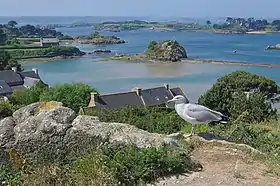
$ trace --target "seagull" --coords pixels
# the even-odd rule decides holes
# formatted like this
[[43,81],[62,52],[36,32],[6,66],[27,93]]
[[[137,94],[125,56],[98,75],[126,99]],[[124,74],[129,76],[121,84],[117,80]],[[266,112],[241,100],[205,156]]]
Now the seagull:
[[204,106],[197,104],[187,103],[187,99],[183,96],[181,95],[177,95],[173,99],[166,101],[168,102],[166,103],[175,102],[175,109],[178,115],[183,119],[188,122],[192,124],[192,129],[190,135],[185,136],[186,138],[194,135],[196,131],[196,125],[200,123],[204,124],[208,124],[212,122],[219,122],[223,124],[226,124],[229,120],[229,118],[221,113],[210,109]]

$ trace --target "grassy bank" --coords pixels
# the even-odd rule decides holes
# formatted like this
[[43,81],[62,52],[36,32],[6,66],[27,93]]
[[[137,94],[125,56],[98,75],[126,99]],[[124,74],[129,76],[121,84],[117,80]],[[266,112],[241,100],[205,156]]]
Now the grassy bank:
[[60,56],[70,57],[73,56],[81,56],[85,54],[85,53],[80,51],[79,49],[75,47],[63,46],[54,46],[56,47],[36,48],[30,48],[8,49],[4,50],[7,51],[13,58],[18,59],[40,58],[48,58]]

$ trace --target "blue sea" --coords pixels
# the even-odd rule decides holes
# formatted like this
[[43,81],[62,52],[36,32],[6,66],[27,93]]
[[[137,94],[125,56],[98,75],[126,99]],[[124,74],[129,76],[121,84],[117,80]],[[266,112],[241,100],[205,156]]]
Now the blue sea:
[[[45,82],[52,85],[69,82],[81,82],[86,83],[96,88],[102,93],[122,92],[127,91],[136,86],[144,88],[159,86],[168,83],[172,86],[180,86],[191,100],[196,101],[200,95],[212,86],[218,78],[228,73],[238,70],[244,70],[271,78],[280,84],[280,68],[248,67],[207,64],[192,64],[182,63],[160,64],[118,62],[114,61],[100,62],[95,59],[102,56],[89,56],[83,58],[64,60],[60,60],[49,62],[35,62],[23,64],[25,69],[38,68],[40,75]],[[101,32],[101,34],[108,35],[115,35],[127,41],[127,44],[101,46],[83,45],[77,46],[83,51],[92,51],[98,49],[108,49],[115,53],[140,53],[144,51],[150,40],[176,39],[187,51],[188,56],[192,58],[214,59],[219,60],[242,61],[254,63],[269,63],[280,64],[280,51],[268,51],[264,49],[268,45],[274,45],[280,43],[280,34],[254,35],[227,35],[199,32],[163,32],[151,30],[138,30],[136,31],[126,31],[117,33]],[[81,27],[79,28],[60,28],[59,31],[72,36],[89,34],[93,31],[91,27]],[[235,49],[238,52],[234,53]]]

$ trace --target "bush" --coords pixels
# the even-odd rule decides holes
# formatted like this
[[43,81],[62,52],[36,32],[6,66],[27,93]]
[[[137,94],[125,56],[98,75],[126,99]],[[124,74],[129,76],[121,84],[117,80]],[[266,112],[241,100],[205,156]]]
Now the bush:
[[[247,110],[253,110],[256,108],[261,108],[263,109],[257,112],[261,113],[265,118],[261,119],[269,119],[270,116],[274,115],[275,111],[270,109],[270,100],[274,95],[279,93],[279,88],[277,84],[272,80],[262,76],[260,76],[243,71],[237,71],[230,74],[226,75],[221,78],[203,95],[199,98],[198,102],[203,105],[215,110],[219,111],[228,116],[232,117],[232,119],[236,119],[237,115],[236,108],[243,108],[238,112],[243,112]],[[246,98],[244,94],[240,94],[239,92],[244,92],[246,91],[255,91],[264,95],[266,99],[262,99],[259,95],[253,95],[249,101],[251,104],[250,106],[245,104],[239,105],[242,102],[246,102],[245,100]],[[254,121],[259,121],[260,117],[256,115],[250,117],[252,117]],[[260,100],[267,100],[266,105]]]
[[231,106],[230,110],[232,118],[236,118],[238,122],[255,123],[261,122],[265,120],[276,119],[277,117],[277,113],[276,115],[277,110],[272,108],[271,104],[267,102],[266,101],[263,93],[253,93],[248,99],[244,92],[237,92],[233,99],[233,103]]
[[0,119],[7,117],[12,115],[14,111],[14,109],[13,105],[6,101],[0,100]]
[[115,171],[116,178],[118,179],[119,183],[126,185],[136,185],[140,183],[154,182],[157,178],[176,174],[180,174],[192,169],[194,165],[193,165],[191,161],[190,156],[183,151],[178,148],[173,147],[163,146],[157,149],[155,148],[140,149],[133,145],[122,147],[118,146],[117,148],[107,147],[103,151],[106,157],[105,161],[108,162],[110,169]]
[[80,107],[84,107],[87,106],[90,100],[90,93],[93,92],[97,92],[97,90],[93,88],[88,85],[80,83],[74,83],[72,84],[65,84],[57,85],[48,89],[45,90],[40,96],[40,101],[55,101],[62,102],[65,106],[70,108],[78,112]]
[[1,185],[18,186],[22,185],[21,184],[21,179],[20,181],[21,175],[19,170],[18,170],[6,167],[0,165],[0,181]]
[[103,109],[101,110],[94,110],[88,111],[84,114],[98,116],[100,121],[109,122],[114,122],[125,123],[133,125],[141,129],[154,133],[158,133],[169,134],[177,132],[181,130],[183,126],[187,124],[187,123],[179,117],[173,109],[156,107],[146,108],[125,107],[120,109],[110,110]]
[[28,105],[32,103],[38,102],[40,100],[40,96],[43,92],[47,90],[47,89],[43,83],[42,82],[38,82],[37,84],[29,89],[23,91],[19,91],[15,90],[11,96],[9,98],[10,102],[14,105],[18,105],[16,106],[21,107]]

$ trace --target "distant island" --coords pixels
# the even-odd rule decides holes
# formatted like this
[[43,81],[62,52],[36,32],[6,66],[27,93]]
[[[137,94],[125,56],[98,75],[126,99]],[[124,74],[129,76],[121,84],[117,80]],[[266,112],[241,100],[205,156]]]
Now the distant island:
[[107,21],[99,23],[90,23],[84,22],[68,24],[69,25],[55,24],[50,24],[41,26],[37,26],[45,29],[52,29],[64,27],[70,28],[81,27],[92,27],[96,31],[104,31],[117,32],[133,30],[145,29],[156,30],[164,32],[175,31],[193,31],[212,32],[222,34],[260,34],[275,33],[279,33],[280,29],[280,20],[274,20],[270,22],[265,19],[246,18],[238,17],[227,17],[219,23],[214,23],[213,24],[211,20],[207,20],[204,24],[192,23],[188,23],[177,21],[165,21],[161,22],[155,21],[131,20],[121,21]]
[[207,21],[207,24],[212,27],[215,31],[215,32],[229,34],[259,34],[274,33],[278,33],[280,30],[280,20],[275,20],[271,22],[269,22],[265,19],[260,19],[256,20],[253,18],[247,18],[249,19],[241,18],[237,18],[227,17],[225,21],[225,23],[219,24],[213,24],[209,21]]
[[269,22],[265,19],[259,19],[255,20],[254,18],[249,18],[247,19],[243,18],[239,18],[227,17],[223,23],[218,24],[214,24],[208,19],[205,24],[202,25],[197,23],[184,23],[176,21],[156,22],[150,22],[138,20],[130,21],[108,22],[99,23],[97,24],[93,24],[93,30],[103,30],[107,31],[118,32],[126,30],[132,30],[145,29],[167,31],[204,31],[217,33],[228,34],[255,34],[278,33],[280,30],[280,20],[274,20],[271,22]]
[[115,36],[104,36],[99,34],[99,32],[95,32],[87,36],[79,36],[72,38],[74,39],[64,40],[67,42],[77,44],[87,44],[100,45],[117,44],[121,44],[125,43],[125,41]]

